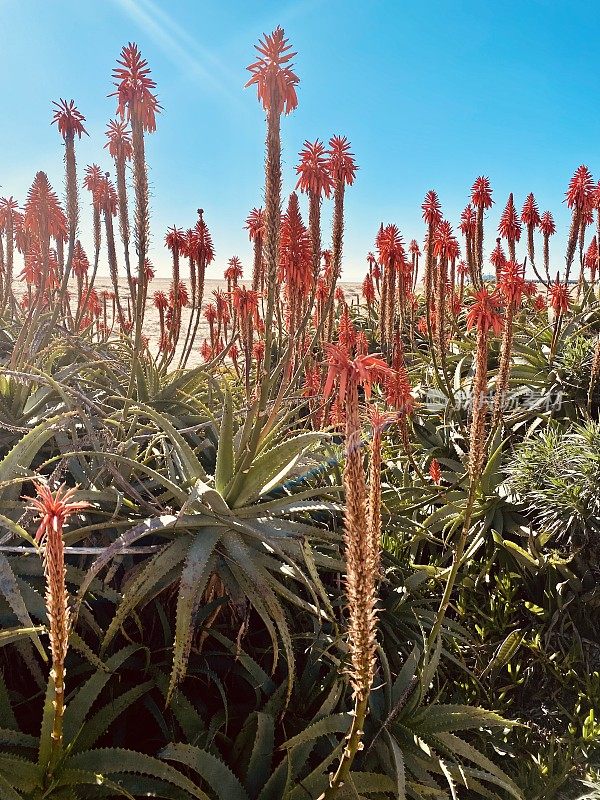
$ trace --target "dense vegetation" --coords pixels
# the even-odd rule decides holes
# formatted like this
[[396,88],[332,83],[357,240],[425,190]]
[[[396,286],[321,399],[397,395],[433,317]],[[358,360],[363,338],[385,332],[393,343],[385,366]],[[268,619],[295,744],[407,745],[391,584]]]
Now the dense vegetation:
[[[485,281],[484,230],[493,196],[488,178],[476,179],[456,237],[432,190],[422,202],[426,244],[406,246],[396,225],[381,226],[358,303],[339,287],[343,261],[344,191],[355,181],[356,165],[345,137],[307,144],[300,155],[297,188],[308,196],[309,224],[305,226],[295,192],[282,213],[280,119],[297,106],[291,50],[279,28],[261,42],[250,72],[267,120],[264,209],[254,209],[246,223],[256,253],[251,288],[243,285],[240,260],[232,257],[224,274],[229,288],[204,304],[204,276],[215,255],[203,212],[191,230],[170,229],[165,240],[174,260],[171,292],[149,296],[149,200],[144,144],[160,110],[147,65],[134,44],[124,48],[114,74],[118,117],[107,130],[117,185],[94,164],[85,172],[94,218],[94,257],[90,263],[77,236],[80,204],[75,148],[86,122],[73,103],[57,103],[54,120],[65,143],[66,197],[64,209],[43,172],[37,174],[22,211],[12,197],[0,202],[0,528],[0,796],[2,800],[166,797],[220,800],[304,800],[320,798],[561,798],[598,796],[600,679],[599,603],[600,373],[600,305],[597,294],[598,238],[587,241],[589,226],[600,225],[600,193],[586,167],[578,168],[565,195],[573,217],[561,279],[549,249],[555,222],[529,195],[520,215],[510,195],[490,259],[496,278]],[[321,252],[320,204],[331,196],[334,205],[332,249]],[[104,241],[114,291],[99,294],[94,286]],[[161,322],[158,349],[146,337],[144,323],[153,304]],[[15,281],[15,260],[22,257],[24,294]],[[185,366],[199,348],[205,363]],[[527,256],[516,254],[523,231]],[[525,261],[538,279],[525,278]]]

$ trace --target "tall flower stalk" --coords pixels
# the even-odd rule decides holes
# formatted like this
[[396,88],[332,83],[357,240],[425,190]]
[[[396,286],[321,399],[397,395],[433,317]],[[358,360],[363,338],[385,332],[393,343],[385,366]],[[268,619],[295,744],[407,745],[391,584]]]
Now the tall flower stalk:
[[566,264],[565,275],[565,280],[567,284],[584,216],[592,204],[595,192],[595,188],[592,176],[589,170],[585,165],[580,165],[571,179],[565,196],[567,205],[572,210],[572,216],[567,245],[565,260]]
[[280,134],[281,114],[291,112],[298,106],[296,88],[299,82],[290,62],[294,55],[281,27],[277,27],[271,34],[267,35],[255,47],[259,54],[257,60],[247,67],[252,76],[245,86],[256,85],[259,100],[266,112],[267,126],[265,172],[265,235],[264,244],[266,268],[267,303],[265,318],[265,352],[261,382],[260,412],[266,408],[269,369],[271,361],[272,330],[275,308],[277,271],[279,263],[279,241],[281,218],[281,147]]
[[471,276],[474,287],[478,288],[482,285],[483,265],[484,216],[486,210],[493,205],[492,192],[489,179],[484,176],[479,176],[475,181],[471,190],[471,201],[476,211],[476,235],[474,249],[475,267]]
[[63,728],[65,685],[65,662],[68,648],[71,620],[65,576],[66,572],[64,556],[63,528],[69,517],[88,507],[87,502],[73,502],[74,489],[68,489],[63,485],[53,494],[48,487],[38,483],[36,486],[37,496],[31,499],[31,507],[40,516],[40,523],[34,538],[43,549],[44,567],[46,582],[45,602],[49,626],[49,634],[52,660],[51,675],[54,693],[53,704],[53,720],[51,736],[52,745],[49,764],[46,765],[50,776],[57,763],[63,750]]
[[135,285],[131,269],[129,245],[130,241],[130,230],[126,178],[126,165],[131,159],[133,155],[131,136],[126,124],[120,120],[110,120],[105,134],[108,140],[104,146],[108,150],[114,161],[116,173],[116,184],[118,200],[119,227],[124,253],[126,272],[131,295],[135,303]]
[[2,301],[2,311],[8,306],[14,309],[15,302],[12,285],[13,281],[14,257],[15,235],[15,215],[18,214],[18,203],[12,196],[0,199],[0,231],[4,230],[6,243],[5,260],[4,283],[4,291]]
[[252,290],[258,292],[262,292],[264,286],[263,257],[264,225],[264,214],[262,208],[253,208],[246,220],[245,229],[248,231],[249,237],[253,244],[253,259]]
[[[56,123],[58,130],[64,141],[65,145],[66,193],[66,212],[68,227],[68,249],[60,293],[60,305],[67,317],[66,310],[68,282],[70,276],[75,242],[77,234],[79,213],[75,149],[75,136],[81,138],[82,134],[88,134],[83,125],[85,118],[77,109],[73,100],[68,102],[62,99],[57,103],[53,103],[56,109],[54,113],[52,123]],[[52,320],[55,323],[59,308],[58,303]]]
[[[136,44],[131,43],[123,47],[113,74],[116,90],[112,95],[117,97],[117,115],[131,124],[133,157],[133,178],[135,198],[135,213],[134,236],[138,258],[135,321],[134,358],[138,359],[142,348],[142,333],[147,289],[145,275],[145,266],[148,253],[150,229],[148,179],[145,152],[144,133],[156,131],[156,114],[161,110],[157,99],[153,91],[157,84],[151,78],[147,62],[142,56]],[[135,374],[135,367],[132,371],[131,393]]]
[[338,402],[345,407],[345,437],[346,455],[344,469],[345,504],[344,537],[346,568],[345,585],[348,609],[348,633],[350,656],[350,680],[354,697],[354,711],[344,750],[337,769],[330,779],[330,785],[318,800],[332,800],[348,778],[355,757],[360,748],[368,706],[368,700],[375,673],[377,618],[377,567],[379,555],[375,545],[376,536],[373,530],[369,531],[367,511],[367,489],[362,450],[358,388],[363,385],[368,398],[372,382],[383,377],[389,371],[384,362],[376,357],[363,355],[351,360],[345,348],[330,343],[327,347],[328,363],[328,374],[324,392],[327,398],[333,393],[336,379],[339,383]]
[[547,286],[550,284],[550,264],[549,241],[550,236],[554,235],[556,231],[556,228],[552,213],[549,211],[545,211],[540,218],[539,227],[543,237],[543,252],[544,270]]
[[520,240],[521,232],[521,224],[514,203],[513,195],[511,192],[508,199],[502,214],[498,228],[498,232],[501,237],[507,240],[510,261],[516,261],[516,243]]
[[472,396],[472,415],[469,436],[469,455],[468,472],[470,480],[469,493],[462,526],[456,546],[451,567],[437,614],[428,639],[429,648],[435,645],[448,609],[452,593],[462,560],[470,529],[473,507],[485,457],[486,447],[486,420],[488,407],[487,390],[488,364],[488,345],[490,333],[499,334],[502,328],[502,318],[498,311],[498,300],[484,288],[475,292],[474,299],[467,317],[467,329],[476,328],[476,347]]
[[502,269],[498,286],[500,292],[505,299],[506,311],[504,318],[498,370],[496,379],[492,425],[497,425],[502,418],[506,395],[508,388],[510,375],[513,335],[514,316],[521,303],[525,286],[524,267],[514,262],[508,262]]

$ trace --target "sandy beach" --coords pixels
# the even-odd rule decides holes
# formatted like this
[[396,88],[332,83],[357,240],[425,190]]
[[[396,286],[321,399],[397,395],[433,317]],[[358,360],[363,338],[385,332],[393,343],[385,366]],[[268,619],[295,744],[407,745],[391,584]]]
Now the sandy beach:
[[[152,281],[149,286],[144,325],[144,333],[149,339],[151,351],[157,353],[160,334],[160,327],[159,314],[153,303],[153,296],[156,291],[163,291],[168,296],[170,285],[170,280],[157,278]],[[189,367],[197,366],[203,362],[199,351],[205,338],[209,339],[209,326],[202,315],[196,340],[188,362]],[[225,280],[207,279],[205,283],[203,301],[203,307],[214,301],[214,292],[221,291],[227,291],[227,284]],[[340,282],[345,293],[347,302],[356,302],[360,295],[361,287],[359,282]],[[100,297],[104,291],[113,292],[113,287],[109,277],[98,276],[94,285]],[[192,308],[184,308],[182,314],[182,329],[184,333],[181,338],[183,342]],[[129,294],[126,280],[119,279],[119,289],[122,300],[125,304]],[[185,284],[190,292],[189,281]],[[177,365],[177,357],[173,363]],[[75,286],[72,293],[76,293]]]

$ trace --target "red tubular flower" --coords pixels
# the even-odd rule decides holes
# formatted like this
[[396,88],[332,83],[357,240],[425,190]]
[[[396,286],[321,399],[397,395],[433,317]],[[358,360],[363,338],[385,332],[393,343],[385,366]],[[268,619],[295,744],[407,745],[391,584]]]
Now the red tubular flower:
[[437,257],[449,259],[456,257],[457,245],[456,239],[453,235],[452,228],[446,220],[440,221],[435,230],[433,240],[433,254]]
[[209,362],[212,358],[213,350],[205,338],[200,350],[200,352],[204,361]]
[[303,149],[300,153],[300,162],[296,168],[296,172],[299,176],[296,186],[303,193],[329,197],[333,186],[333,182],[328,167],[328,160],[324,145],[320,140],[313,142],[305,141]]
[[339,181],[352,186],[358,168],[354,160],[354,156],[350,151],[350,144],[346,137],[334,135],[329,141],[329,148],[327,152],[328,158],[327,165],[331,178],[334,183]]
[[569,303],[569,294],[568,287],[557,279],[556,282],[549,287],[549,297],[550,305],[557,315],[568,311]]
[[168,249],[173,253],[178,252],[184,247],[185,247],[186,239],[185,235],[182,229],[172,225],[167,231],[165,238],[165,243]]
[[536,201],[533,193],[529,193],[525,201],[521,214],[521,221],[526,225],[534,228],[539,226],[541,219]]
[[60,134],[65,140],[69,138],[73,139],[77,135],[80,139],[82,134],[88,134],[83,125],[85,118],[77,109],[74,100],[68,102],[60,98],[59,102],[52,102],[56,109],[53,114],[52,124],[56,123]]
[[280,239],[280,253],[279,276],[281,281],[285,281],[291,302],[296,302],[297,297],[306,297],[310,293],[312,281],[311,252],[310,238],[301,216],[297,195],[294,191],[290,196],[287,209],[282,219]]
[[471,191],[471,201],[476,208],[487,209],[491,207],[493,203],[492,196],[492,191],[489,179],[483,176],[479,176],[474,182]]
[[498,313],[499,305],[498,300],[495,294],[490,294],[486,287],[474,293],[474,301],[467,315],[466,326],[468,332],[472,327],[476,327],[480,332],[487,334],[490,330],[497,335],[502,331],[502,316]]
[[168,305],[168,300],[166,295],[164,291],[159,290],[154,293],[153,299],[153,303],[154,307],[158,310],[165,310]]
[[596,272],[598,265],[598,247],[597,238],[595,235],[591,241],[585,255],[585,265],[590,271],[593,281],[595,280]]
[[384,266],[389,266],[392,260],[400,260],[404,253],[404,247],[401,235],[396,225],[391,224],[385,227],[378,238],[377,244],[379,252],[379,261]]
[[533,193],[530,193],[526,199],[521,214],[521,220],[527,227],[527,238],[528,256],[531,263],[534,264],[534,229],[539,226],[541,220],[537,204]]
[[515,255],[514,251],[516,242],[520,241],[521,231],[521,225],[514,204],[513,194],[511,193],[501,217],[498,229],[500,236],[508,241],[511,260],[515,261]]
[[217,311],[215,305],[211,303],[206,305],[204,312],[204,316],[208,323],[211,324],[215,322],[217,318]]
[[262,208],[253,208],[248,216],[246,220],[245,229],[248,230],[250,240],[254,241],[264,235],[264,213]]
[[547,305],[546,300],[543,294],[536,294],[533,304],[534,309],[539,312],[547,310]]
[[552,213],[549,211],[545,211],[541,216],[539,226],[540,230],[544,236],[550,236],[555,234],[556,228]]
[[502,247],[500,237],[496,241],[496,246],[490,255],[490,263],[495,267],[497,279],[497,281],[501,270],[505,265],[506,263],[506,257]]
[[77,489],[67,488],[64,484],[53,494],[49,488],[40,483],[35,483],[37,498],[29,498],[32,508],[38,512],[40,519],[40,523],[35,535],[36,542],[40,543],[56,536],[62,535],[62,530],[69,517],[90,507],[90,504],[84,501],[76,502],[71,501]]
[[240,259],[236,256],[234,256],[229,259],[227,268],[225,269],[224,274],[225,279],[233,286],[237,285],[238,280],[243,276],[243,268]]
[[348,385],[350,381],[354,381],[357,385],[363,386],[367,399],[371,395],[372,383],[381,381],[391,370],[384,361],[376,355],[364,355],[351,359],[346,348],[326,342],[326,348],[328,371],[324,389],[324,395],[326,399],[330,397],[333,391],[336,380],[339,381],[338,397],[343,404],[345,398]]
[[367,273],[362,285],[362,293],[365,300],[368,306],[372,305],[375,299],[375,288],[374,284],[373,279],[370,273]]
[[422,204],[422,216],[425,223],[432,226],[436,226],[442,219],[442,212],[437,193],[433,190],[429,190],[426,194],[425,198]]
[[304,378],[302,393],[302,397],[313,398],[319,396],[321,381],[321,372],[318,366],[313,367],[315,368],[306,368]]
[[83,183],[85,188],[91,191],[93,202],[95,202],[98,195],[98,188],[104,179],[104,174],[101,169],[97,164],[87,165]]
[[45,173],[40,171],[36,175],[33,183],[29,191],[25,205],[24,222],[24,227],[26,231],[34,236],[39,240],[41,245],[46,245],[42,237],[64,237],[67,232],[67,221],[63,210],[56,194],[52,188]]
[[471,257],[473,261],[472,268],[472,277],[475,284],[481,284],[482,280],[483,259],[484,217],[485,210],[491,207],[493,203],[491,186],[488,178],[480,175],[475,181],[471,190],[471,200],[476,210],[476,228],[475,239],[473,243]]
[[386,402],[401,416],[408,416],[413,411],[416,404],[414,399],[411,393],[412,389],[408,375],[404,366],[399,365],[397,369],[389,371],[385,379]]
[[429,474],[434,484],[439,485],[441,482],[442,475],[441,474],[441,469],[439,463],[436,458],[432,458],[429,468]]
[[152,132],[156,130],[156,121],[155,116],[161,108],[155,95],[152,90],[156,88],[156,82],[150,78],[150,71],[146,60],[142,58],[140,51],[135,43],[130,43],[122,48],[121,54],[117,62],[120,66],[113,71],[114,84],[117,90],[110,96],[116,96],[118,100],[117,113],[121,118],[129,120],[133,117],[137,118],[145,131]]
[[476,229],[476,215],[472,205],[468,204],[461,214],[461,219],[459,227],[465,237],[474,236]]
[[252,318],[255,322],[258,317],[258,296],[257,292],[248,289],[244,286],[240,287],[235,288],[233,295],[233,305],[243,321]]
[[569,183],[567,191],[565,195],[567,206],[572,209],[576,209],[581,211],[592,204],[595,192],[595,187],[593,178],[587,166],[581,165],[575,172]]
[[298,105],[296,90],[299,80],[292,69],[291,59],[296,55],[291,49],[281,27],[277,27],[270,35],[264,35],[264,41],[260,41],[255,47],[259,54],[259,58],[247,68],[252,76],[244,86],[256,85],[258,98],[266,111],[272,110],[274,114],[291,113]]
[[524,276],[524,266],[520,265],[515,262],[507,262],[501,269],[498,284],[498,289],[506,300],[506,302],[516,308],[521,305],[522,295],[525,293],[526,283]]
[[412,239],[409,245],[409,246],[408,250],[411,255],[415,255],[420,256],[421,254],[418,243],[415,239]]
[[81,279],[88,273],[90,265],[88,258],[83,248],[79,239],[75,243],[73,254],[72,267],[73,274],[79,279]]
[[125,122],[118,120],[110,120],[105,134],[108,140],[103,147],[108,148],[111,157],[118,160],[122,159],[125,161],[131,160],[133,153],[131,137],[130,133]]

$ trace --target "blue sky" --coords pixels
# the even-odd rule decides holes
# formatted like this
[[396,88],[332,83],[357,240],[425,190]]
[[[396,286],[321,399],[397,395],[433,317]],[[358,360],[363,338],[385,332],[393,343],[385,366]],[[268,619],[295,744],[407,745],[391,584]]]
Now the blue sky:
[[[476,175],[490,176],[496,202],[489,216],[487,244],[493,246],[498,217],[511,189],[519,208],[529,190],[534,192],[542,210],[551,209],[558,223],[553,262],[561,266],[569,217],[562,200],[570,175],[583,162],[600,178],[600,94],[599,3],[576,0],[467,1],[339,0],[238,1],[190,0],[0,0],[0,41],[4,67],[0,74],[2,121],[0,128],[0,193],[15,195],[21,203],[37,169],[44,169],[61,195],[63,191],[62,147],[55,127],[50,127],[52,99],[73,98],[86,118],[90,137],[77,146],[79,171],[93,161],[111,167],[104,145],[105,124],[115,111],[110,75],[122,44],[135,40],[151,66],[163,112],[147,145],[152,195],[153,260],[165,276],[170,262],[162,244],[167,225],[193,225],[196,207],[203,206],[218,255],[210,276],[219,277],[229,256],[240,255],[248,276],[251,270],[251,248],[242,225],[249,209],[262,203],[264,118],[253,89],[242,89],[258,38],[281,23],[298,53],[295,63],[300,80],[298,109],[283,121],[284,191],[293,190],[297,154],[305,139],[328,139],[333,132],[350,137],[360,170],[347,195],[344,278],[360,279],[380,221],[397,223],[406,240],[424,237],[419,208],[426,190],[436,188],[447,217],[455,226]],[[91,251],[88,198],[82,194],[82,239]],[[330,234],[324,225],[324,246]]]

